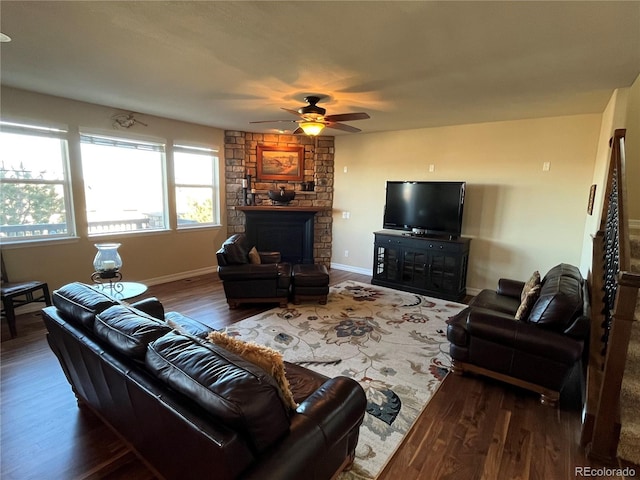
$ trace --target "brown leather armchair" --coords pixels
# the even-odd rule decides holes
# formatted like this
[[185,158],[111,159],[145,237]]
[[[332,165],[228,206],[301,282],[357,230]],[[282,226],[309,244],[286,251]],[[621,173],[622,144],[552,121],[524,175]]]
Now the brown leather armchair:
[[551,406],[555,405],[573,373],[583,373],[579,369],[584,365],[589,328],[590,309],[587,285],[576,266],[561,264],[551,269],[529,296],[534,298],[523,299],[525,282],[507,279],[500,279],[497,290],[483,290],[469,302],[469,307],[447,321],[447,336],[450,342],[450,354],[452,358],[452,371],[459,374],[466,372],[484,375],[539,393],[541,402]]
[[218,274],[223,283],[223,286],[229,307],[235,308],[242,303],[263,303],[278,302],[282,308],[288,305],[292,266],[288,263],[281,263],[281,256],[279,252],[258,252],[252,247],[248,245],[246,236],[242,234],[235,234],[226,240],[216,254],[218,262]]

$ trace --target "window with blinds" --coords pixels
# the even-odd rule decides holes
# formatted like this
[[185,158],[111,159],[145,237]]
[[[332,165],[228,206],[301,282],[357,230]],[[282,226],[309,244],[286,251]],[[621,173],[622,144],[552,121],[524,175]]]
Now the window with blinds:
[[134,232],[168,229],[165,168],[165,144],[84,133],[80,133],[81,159],[84,184],[88,230],[89,236],[109,233]]

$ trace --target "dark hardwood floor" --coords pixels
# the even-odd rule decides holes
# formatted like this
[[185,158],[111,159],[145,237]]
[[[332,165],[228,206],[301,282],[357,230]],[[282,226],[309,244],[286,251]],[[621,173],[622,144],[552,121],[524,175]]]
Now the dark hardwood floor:
[[[383,480],[442,479],[577,479],[575,467],[603,467],[587,460],[579,447],[580,413],[577,409],[564,406],[559,409],[543,407],[534,394],[487,379],[448,375],[414,427],[379,478]],[[141,480],[155,478],[125,443],[91,413],[79,408],[57,361],[46,342],[45,331],[39,314],[23,314],[17,319],[18,337],[10,340],[6,323],[2,324],[0,400],[1,404],[0,475],[1,479],[114,479]],[[228,325],[273,307],[273,305],[245,306],[229,311],[217,275],[213,274],[151,287],[145,296],[157,296],[168,310],[176,310],[216,328]],[[332,269],[330,283],[335,284],[348,279],[370,283],[370,277]],[[602,476],[597,478],[624,478],[612,476]]]

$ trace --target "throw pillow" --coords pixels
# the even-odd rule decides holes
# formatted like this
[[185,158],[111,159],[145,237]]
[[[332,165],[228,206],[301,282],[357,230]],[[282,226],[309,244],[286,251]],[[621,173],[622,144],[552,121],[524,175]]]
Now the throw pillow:
[[524,299],[521,303],[515,315],[515,319],[518,320],[524,321],[528,318],[531,311],[534,305],[538,299],[540,295],[540,285],[535,285],[528,291]]
[[521,302],[524,302],[527,295],[530,290],[535,286],[541,284],[541,277],[539,271],[535,270],[529,280],[525,284],[522,290],[521,295]]
[[261,264],[261,259],[259,254],[255,246],[249,251],[248,255],[249,259],[249,263],[254,264]]
[[268,347],[250,342],[249,343],[239,340],[217,331],[212,331],[207,335],[207,339],[211,342],[239,356],[261,368],[271,375],[275,380],[279,387],[282,399],[287,406],[293,409],[298,408],[291,392],[289,383],[285,375],[285,369],[282,354],[276,350]]

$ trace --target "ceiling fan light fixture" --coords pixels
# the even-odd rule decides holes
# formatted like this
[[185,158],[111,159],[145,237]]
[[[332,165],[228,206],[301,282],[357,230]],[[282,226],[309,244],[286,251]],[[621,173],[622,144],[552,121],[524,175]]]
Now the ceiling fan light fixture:
[[319,135],[325,126],[323,123],[310,121],[300,123],[300,126],[306,135],[315,136]]

